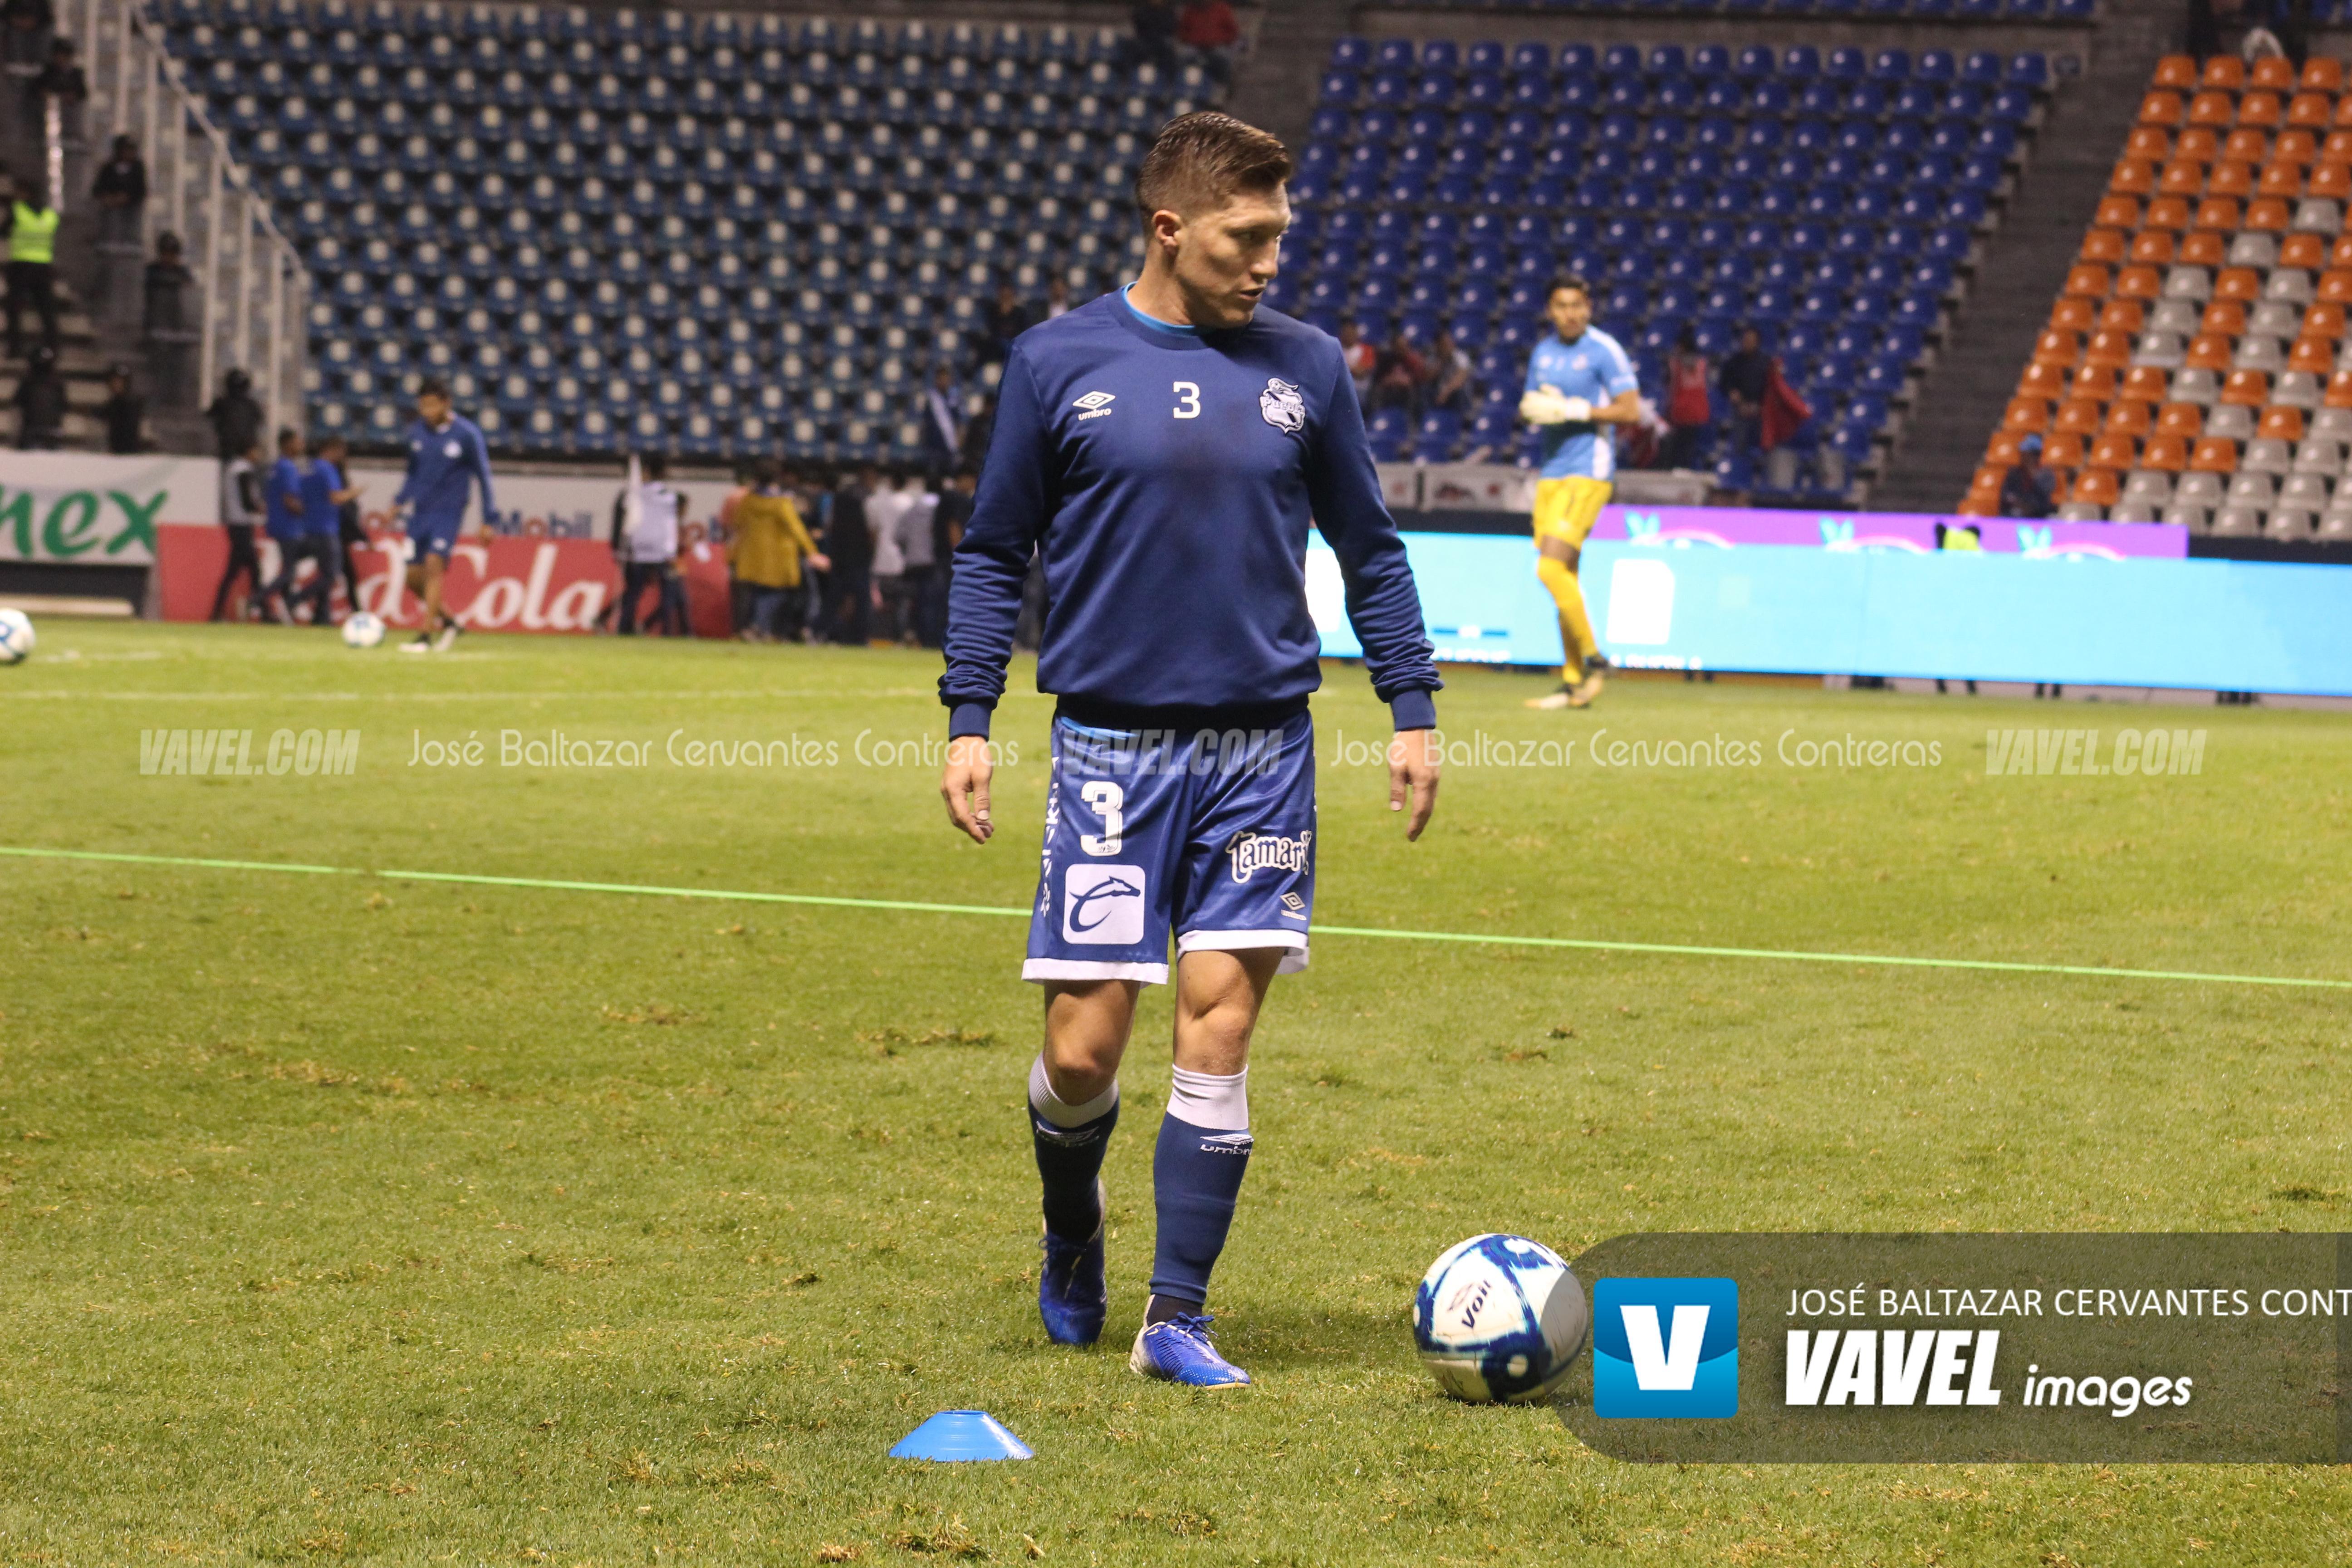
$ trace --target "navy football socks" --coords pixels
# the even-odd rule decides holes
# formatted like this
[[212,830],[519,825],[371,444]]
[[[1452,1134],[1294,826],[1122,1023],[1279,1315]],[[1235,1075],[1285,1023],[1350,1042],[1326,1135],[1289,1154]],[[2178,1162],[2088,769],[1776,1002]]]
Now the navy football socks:
[[1109,1136],[1118,1118],[1117,1084],[1092,1101],[1073,1108],[1053,1096],[1041,1059],[1033,1067],[1028,1107],[1035,1159],[1042,1184],[1045,1223],[1049,1233],[1068,1242],[1090,1240],[1102,1219],[1097,1186]]
[[1154,1178],[1157,1234],[1151,1286],[1151,1310],[1197,1310],[1207,1300],[1210,1276],[1227,1238],[1253,1143],[1247,1128],[1246,1072],[1227,1078],[1175,1069],[1169,1111],[1164,1115],[1154,1153]]

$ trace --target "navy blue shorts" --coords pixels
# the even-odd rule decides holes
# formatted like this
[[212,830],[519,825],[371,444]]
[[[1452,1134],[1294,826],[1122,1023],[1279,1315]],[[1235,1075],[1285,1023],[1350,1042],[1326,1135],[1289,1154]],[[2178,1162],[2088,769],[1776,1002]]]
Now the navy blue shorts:
[[408,528],[408,537],[412,544],[411,560],[421,562],[428,555],[437,555],[446,562],[450,558],[463,523],[461,516],[441,518],[424,518],[412,516]]
[[1118,979],[1166,983],[1171,934],[1178,951],[1280,949],[1280,973],[1305,968],[1314,878],[1315,795],[1312,721],[1304,711],[1272,728],[1189,731],[1099,729],[1055,719],[1041,874],[1023,975],[1032,981]]

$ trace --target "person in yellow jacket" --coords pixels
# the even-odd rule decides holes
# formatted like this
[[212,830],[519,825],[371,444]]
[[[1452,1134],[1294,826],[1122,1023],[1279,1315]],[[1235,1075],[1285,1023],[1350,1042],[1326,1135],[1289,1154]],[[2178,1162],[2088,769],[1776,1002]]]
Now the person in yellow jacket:
[[41,181],[17,181],[7,211],[7,354],[10,359],[23,358],[21,320],[27,310],[37,310],[42,321],[44,344],[54,353],[58,342],[58,310],[54,290],[54,258],[60,214],[52,206]]
[[829,559],[818,552],[786,487],[781,468],[772,458],[756,465],[751,489],[734,507],[728,558],[736,581],[751,588],[752,603],[749,623],[740,635],[747,641],[797,640],[800,631],[803,560],[817,570],[830,569]]

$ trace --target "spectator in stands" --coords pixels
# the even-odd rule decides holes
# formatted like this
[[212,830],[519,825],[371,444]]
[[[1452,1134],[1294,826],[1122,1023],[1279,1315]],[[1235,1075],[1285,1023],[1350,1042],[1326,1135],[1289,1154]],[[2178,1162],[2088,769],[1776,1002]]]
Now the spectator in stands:
[[1430,373],[1429,362],[1402,335],[1377,355],[1374,384],[1369,406],[1373,409],[1394,407],[1405,411],[1409,416],[1417,414]]
[[1475,366],[1468,353],[1458,344],[1449,328],[1440,330],[1431,348],[1427,405],[1432,409],[1451,411],[1466,416],[1471,411]]
[[1119,70],[1130,70],[1142,63],[1152,63],[1163,76],[1172,76],[1179,67],[1178,37],[1181,21],[1174,0],[1139,0],[1130,10],[1130,36],[1120,44],[1117,61]]
[[151,339],[189,331],[186,290],[194,282],[194,274],[184,263],[182,243],[176,235],[167,230],[157,237],[155,257],[146,266],[144,282],[143,333]]
[[61,143],[79,147],[81,142],[82,109],[89,94],[86,75],[75,60],[75,46],[63,37],[53,38],[45,66],[34,79],[24,100],[31,132],[37,138],[45,136],[46,110],[53,103],[58,110]]
[[[870,484],[846,475],[832,495],[831,516],[824,541],[824,552],[830,562],[825,633],[832,641],[860,647],[866,641],[870,624],[874,542],[866,514]],[[873,479],[869,468],[865,480]]]
[[2018,460],[2004,475],[2000,492],[2000,515],[2006,518],[2040,521],[2051,517],[2055,510],[2055,474],[2042,466],[2042,440],[2039,435],[2028,435],[2020,442]]
[[57,352],[46,343],[37,348],[12,399],[18,412],[19,431],[17,446],[20,450],[56,450],[61,447],[68,400],[67,387],[57,368]]
[[1178,38],[1186,54],[1199,62],[1208,76],[1221,87],[1230,85],[1235,50],[1241,36],[1238,21],[1229,0],[1187,0],[1179,17]]
[[1664,419],[1669,428],[1660,454],[1662,467],[1677,470],[1696,467],[1704,439],[1713,421],[1710,365],[1700,351],[1694,330],[1684,328],[1666,361]]
[[1338,338],[1360,404],[1369,400],[1380,358],[1378,349],[1364,339],[1360,324],[1352,319],[1341,323]]
[[7,352],[10,358],[22,357],[22,317],[26,310],[36,311],[41,318],[44,345],[54,351],[58,340],[58,311],[54,285],[55,247],[61,216],[50,204],[43,181],[25,180],[16,183],[16,194],[8,209],[7,239]]
[[51,0],[5,0],[0,6],[0,22],[5,22],[5,57],[13,75],[36,71],[46,55],[55,24],[55,13]]
[[1008,281],[998,284],[994,301],[984,311],[983,324],[988,339],[983,354],[983,363],[1003,363],[1013,340],[1033,322],[1029,308],[1019,300],[1013,285]]
[[144,205],[149,193],[148,174],[136,138],[126,134],[115,136],[110,158],[100,167],[91,193],[100,215],[99,242],[102,244],[136,246],[141,240]]
[[963,421],[959,411],[953,371],[944,363],[935,368],[931,385],[924,395],[920,424],[927,470],[935,477],[950,472],[960,461],[963,441]]
[[616,629],[621,636],[637,635],[636,616],[646,589],[656,590],[656,608],[653,619],[664,636],[679,637],[687,635],[685,594],[677,568],[683,497],[666,482],[666,458],[657,452],[639,459],[636,482],[625,484],[615,503],[613,543],[622,561],[624,581]]
[[1059,273],[1049,276],[1040,321],[1055,319],[1066,313],[1072,308],[1066,280]]
[[764,458],[755,468],[751,489],[735,508],[729,559],[737,582],[751,584],[754,594],[749,623],[739,635],[746,641],[773,642],[800,639],[804,599],[801,593],[803,560],[822,570],[828,562],[817,552],[778,464]]
[[1738,350],[1725,359],[1719,370],[1719,384],[1733,410],[1733,423],[1736,444],[1741,451],[1753,451],[1759,444],[1762,409],[1771,374],[1772,359],[1760,349],[1760,333],[1751,325],[1741,328]]
[[914,500],[908,489],[869,472],[866,508],[867,530],[874,542],[871,570],[874,605],[879,616],[877,635],[894,643],[902,637],[905,607],[903,590],[904,556],[898,531],[899,520]]
[[246,601],[235,601],[236,615],[231,618],[232,592],[242,574],[248,596],[259,597],[259,560],[255,546],[255,531],[265,512],[259,466],[262,453],[257,433],[244,450],[227,456],[222,473],[220,510],[227,542],[227,560],[215,594],[209,620],[246,619]]
[[205,412],[204,417],[213,425],[221,458],[227,461],[259,443],[266,414],[251,395],[251,379],[242,369],[232,369],[225,374],[222,393]]
[[938,639],[930,634],[930,611],[936,557],[933,522],[940,498],[936,488],[910,480],[908,500],[894,527],[902,561],[897,633],[899,641],[906,646],[938,647]]
[[106,449],[110,454],[125,455],[143,452],[146,445],[142,427],[145,409],[144,401],[134,389],[131,366],[118,362],[110,367],[108,384],[109,397],[98,411],[106,429]]

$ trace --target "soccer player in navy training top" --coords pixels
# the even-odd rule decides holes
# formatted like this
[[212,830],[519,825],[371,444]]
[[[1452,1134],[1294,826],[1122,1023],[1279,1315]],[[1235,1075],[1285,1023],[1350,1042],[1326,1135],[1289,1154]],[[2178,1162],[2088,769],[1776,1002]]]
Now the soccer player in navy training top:
[[1419,837],[1439,785],[1433,693],[1440,687],[1405,552],[1384,505],[1348,368],[1334,338],[1258,305],[1277,268],[1291,161],[1277,139],[1223,115],[1203,111],[1170,121],[1149,150],[1135,184],[1148,245],[1140,279],[1021,334],[1007,358],[992,442],[953,575],[941,699],[952,710],[942,791],[953,825],[983,845],[992,837],[987,738],[1033,554],[1041,551],[1048,592],[1037,685],[1057,696],[1041,875],[1023,975],[1045,985],[1045,1046],[1030,1076],[1027,1103],[1045,1206],[1039,1307],[1050,1339],[1091,1344],[1107,1318],[1101,1168],[1140,985],[1167,982],[1171,937],[1177,952],[1173,1086],[1154,1152],[1157,1245],[1143,1321],[1129,1361],[1142,1374],[1212,1389],[1248,1384],[1213,1345],[1204,1304],[1252,1149],[1245,1087],[1248,1043],[1272,977],[1305,966],[1317,846],[1309,693],[1319,684],[1318,641],[1304,585],[1310,519],[1336,552],[1375,691],[1393,710],[1389,801]]
[[454,412],[446,385],[428,379],[417,392],[418,418],[407,430],[408,468],[394,504],[408,508],[411,553],[406,576],[408,590],[422,596],[427,616],[423,632],[403,652],[447,651],[455,643],[461,628],[442,608],[443,577],[462,526],[473,482],[478,480],[482,510],[487,521],[493,509],[492,483],[486,442],[478,426]]

